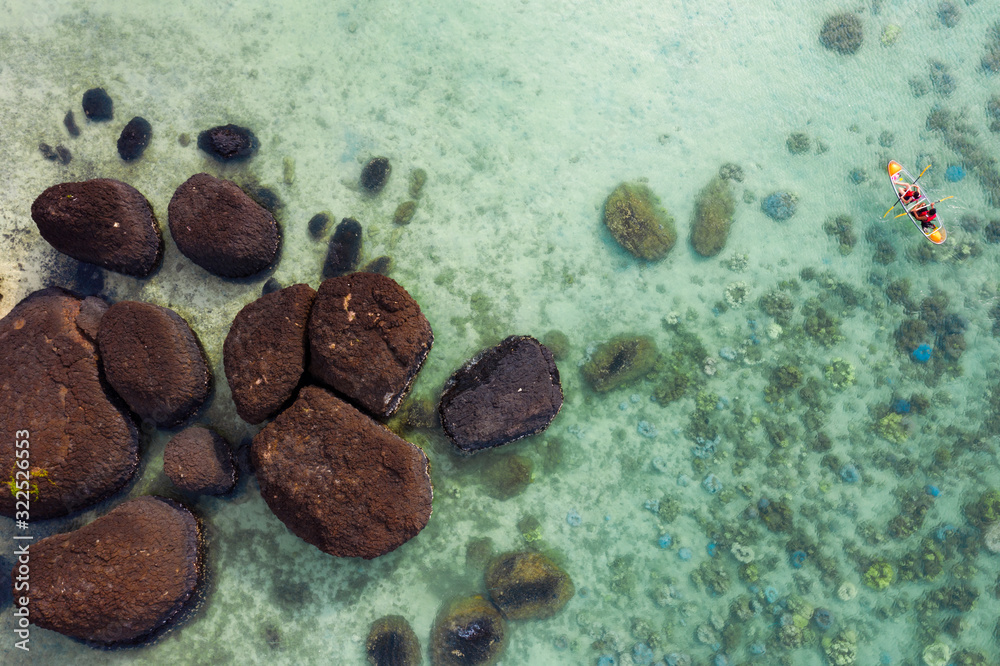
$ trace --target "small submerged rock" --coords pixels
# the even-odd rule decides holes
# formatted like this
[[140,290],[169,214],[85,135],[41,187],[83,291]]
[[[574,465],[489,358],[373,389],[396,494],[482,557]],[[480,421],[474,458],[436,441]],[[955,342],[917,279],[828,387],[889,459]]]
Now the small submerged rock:
[[234,183],[201,173],[191,177],[177,188],[168,206],[168,221],[171,232],[179,250],[192,261],[214,275],[230,278],[248,277],[265,269],[275,261],[280,245],[280,231],[273,215],[254,201]]
[[595,350],[590,359],[582,368],[584,378],[594,391],[603,392],[638,381],[653,369],[658,355],[657,347],[651,338],[644,336],[626,336],[617,337],[601,345]]
[[223,346],[225,372],[239,417],[251,424],[257,424],[272,416],[292,398],[304,373],[308,346],[307,325],[316,292],[306,284],[298,284],[263,296],[245,306],[235,317]]
[[375,157],[368,162],[361,172],[360,181],[361,186],[367,191],[375,195],[382,190],[386,183],[391,173],[391,165],[387,157]]
[[373,666],[418,666],[422,661],[422,657],[419,640],[409,623],[402,616],[390,615],[381,618],[373,622],[366,643],[366,652],[369,663]]
[[433,666],[488,666],[497,663],[506,645],[507,633],[506,623],[498,610],[481,596],[453,600],[442,608],[432,627],[430,653]]
[[360,223],[352,218],[344,218],[337,226],[334,233],[329,242],[328,251],[324,264],[322,274],[324,279],[340,276],[355,271],[359,262],[363,240],[363,231]]
[[820,33],[820,41],[824,47],[845,55],[855,53],[861,46],[863,42],[863,29],[861,21],[854,13],[843,13],[831,16],[825,21]]
[[159,225],[149,203],[139,191],[122,182],[109,179],[95,179],[87,181],[57,184],[47,189],[35,199],[30,210],[41,236],[57,250],[73,258],[133,277],[147,277],[158,265],[164,248]]
[[139,417],[159,427],[174,427],[188,420],[208,398],[211,387],[211,373],[197,336],[184,319],[173,310],[148,303],[133,301],[122,301],[111,306],[101,319],[98,337],[101,361],[109,384]]
[[198,148],[208,154],[217,161],[221,162],[240,161],[248,159],[256,153],[259,145],[258,140],[251,130],[234,124],[222,125],[200,132],[197,141]]
[[169,623],[185,606],[197,587],[201,565],[199,558],[200,533],[196,519],[188,510],[170,501],[150,496],[143,496],[126,502],[80,529],[46,538],[31,546],[31,584],[30,617],[33,624],[76,639],[104,646],[128,645],[138,642]]
[[331,221],[330,213],[322,212],[313,216],[308,223],[308,229],[310,236],[314,239],[318,239],[325,234]]
[[133,118],[123,129],[117,143],[117,149],[120,156],[124,161],[134,161],[140,158],[149,144],[152,134],[152,128],[149,122],[143,118],[138,116]]
[[645,185],[622,183],[612,193],[605,202],[604,213],[604,222],[615,240],[636,257],[652,261],[663,259],[676,242],[677,236],[673,219],[659,204],[659,200]]
[[89,120],[96,121],[107,121],[113,119],[113,101],[106,91],[102,88],[94,88],[86,91],[83,96],[82,103],[83,109],[86,116]]
[[400,285],[388,277],[372,273],[355,273],[325,280],[319,288],[309,321],[310,373],[381,419],[391,416],[398,408],[433,344],[433,334],[429,323],[416,302]]
[[164,451],[164,472],[174,485],[183,491],[196,494],[223,495],[230,492],[236,483],[236,469],[233,462],[230,446],[222,436],[203,427],[189,427],[174,436],[167,444]]
[[462,452],[471,453],[509,443],[545,430],[559,412],[563,399],[558,370],[550,352],[531,336],[511,336],[496,346],[482,351],[451,376],[443,391],[439,409],[445,433]]

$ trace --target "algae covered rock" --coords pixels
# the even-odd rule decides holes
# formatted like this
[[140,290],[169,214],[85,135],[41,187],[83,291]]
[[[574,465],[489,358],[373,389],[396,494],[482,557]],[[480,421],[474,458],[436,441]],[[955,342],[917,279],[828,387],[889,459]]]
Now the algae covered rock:
[[409,623],[402,616],[392,615],[383,617],[373,622],[366,643],[366,650],[368,661],[373,666],[418,666],[422,660],[419,640]]
[[485,574],[486,587],[494,603],[507,618],[514,620],[547,618],[561,610],[574,594],[575,588],[568,574],[546,556],[536,552],[513,552],[500,555],[491,563]]
[[863,42],[863,29],[860,19],[855,15],[848,12],[831,16],[825,21],[820,33],[820,41],[826,48],[842,54],[853,54],[860,48]]
[[644,336],[630,336],[626,335],[617,337],[599,346],[582,369],[584,377],[594,391],[603,392],[637,381],[650,372],[656,363],[658,354],[656,345],[651,338]]
[[478,595],[473,597],[458,599],[446,605],[439,614],[432,628],[430,650],[433,666],[479,666],[496,664],[506,645],[506,624],[500,612],[484,598]]
[[728,238],[735,206],[734,200],[727,181],[717,176],[700,192],[696,204],[691,230],[691,243],[696,252],[704,257],[714,256],[722,250]]
[[646,186],[639,184],[622,183],[612,193],[605,202],[604,221],[615,240],[636,257],[652,261],[662,259],[674,245],[677,236],[673,219],[659,204],[659,200]]

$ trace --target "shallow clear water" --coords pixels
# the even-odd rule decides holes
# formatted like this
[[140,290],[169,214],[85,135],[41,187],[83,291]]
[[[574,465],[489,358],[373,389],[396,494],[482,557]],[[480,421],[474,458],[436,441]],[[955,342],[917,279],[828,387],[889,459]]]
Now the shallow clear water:
[[[163,224],[173,189],[199,170],[272,188],[280,197],[285,244],[276,279],[318,286],[326,242],[311,241],[305,224],[319,210],[362,221],[365,259],[392,256],[392,276],[416,298],[434,328],[435,343],[411,396],[434,401],[448,375],[476,352],[511,334],[565,333],[570,345],[559,363],[566,403],[547,432],[470,460],[457,458],[439,431],[406,432],[431,457],[435,511],[425,531],[396,551],[370,562],[334,559],[292,536],[267,509],[252,478],[234,498],[199,502],[208,535],[211,583],[199,612],[151,646],[102,653],[37,627],[32,634],[31,663],[364,663],[364,640],[372,620],[392,612],[407,617],[426,648],[433,618],[446,599],[483,590],[482,565],[468,558],[468,544],[489,537],[495,551],[538,547],[557,556],[576,584],[577,596],[552,620],[512,623],[503,664],[647,663],[631,654],[688,654],[694,663],[825,664],[825,641],[855,630],[858,664],[918,664],[932,642],[997,663],[998,562],[962,509],[1000,482],[997,470],[995,315],[998,251],[987,223],[1000,218],[981,183],[990,163],[969,164],[970,145],[992,160],[1000,153],[986,101],[1000,92],[1000,78],[981,67],[997,8],[985,0],[956,1],[958,24],[946,27],[935,2],[730,2],[726,1],[433,3],[257,2],[209,0],[183,10],[158,2],[0,2],[0,244],[0,317],[31,291],[53,283],[72,287],[77,264],[48,248],[29,217],[32,199],[53,183],[107,176],[129,182],[148,197]],[[217,280],[182,257],[167,235],[165,266],[149,281],[105,274],[103,294],[110,299],[143,299],[173,308],[191,322],[213,363],[218,389],[204,419],[240,447],[256,432],[236,417],[221,371],[221,344],[236,311],[260,294],[260,285]],[[650,336],[664,357],[692,355],[682,333],[694,334],[714,361],[700,361],[682,398],[664,405],[651,399],[664,382],[665,364],[638,382],[601,394],[588,387],[580,370],[599,344],[619,335]],[[621,249],[602,224],[603,200],[622,181],[644,181],[675,218],[680,239],[665,260],[646,264]],[[720,255],[703,260],[687,242],[698,194],[727,162],[742,168],[732,231]],[[932,248],[906,220],[879,221],[893,199],[883,168],[892,158],[916,172],[933,162],[922,182],[938,198],[949,241]],[[261,140],[259,155],[241,166],[221,167],[177,137],[229,122],[249,126]],[[928,332],[931,360],[920,364],[898,347],[896,332],[906,319],[935,319],[934,303],[966,343],[948,358],[940,336]],[[533,462],[533,483],[513,499],[494,499],[484,481],[491,460],[516,453]],[[820,45],[820,28],[828,15],[856,9],[866,37],[858,53],[843,56]],[[114,151],[120,128],[135,114],[150,120],[155,138],[142,160],[126,166]],[[132,494],[165,491],[161,452],[169,433],[154,432],[144,438],[144,468]],[[363,196],[356,185],[362,165],[375,154],[390,157],[394,174],[379,197]],[[116,102],[114,121],[84,123],[80,95],[95,85],[105,87]],[[410,225],[392,223],[416,167],[429,175]],[[761,200],[777,190],[797,195],[796,215],[778,223],[762,213]],[[964,144],[927,125],[935,107],[960,115]],[[823,224],[840,214],[851,218],[856,243],[842,252]],[[791,508],[793,529],[777,533],[760,517],[762,501]],[[883,591],[864,584],[875,561],[887,561],[897,575]],[[838,357],[853,366],[855,382],[838,389],[825,369]],[[64,144],[74,155],[69,166],[42,159],[38,143]],[[762,306],[783,293],[794,308],[780,328]],[[977,597],[969,610],[939,607],[941,598],[968,587]],[[0,622],[0,654],[15,659],[9,605]],[[782,394],[776,368],[797,366],[802,383]],[[96,513],[37,527],[40,535],[79,526]],[[833,625],[823,633],[809,617],[811,606],[830,610]],[[83,133],[69,138],[61,122],[73,108]],[[837,330],[815,331],[817,308],[834,317]],[[935,577],[913,563],[929,555],[944,561]],[[787,144],[794,132],[808,136],[808,150],[794,155]],[[757,580],[737,558],[749,555],[735,544],[752,549]],[[909,304],[896,303],[901,279],[909,281]],[[944,171],[963,164],[966,178],[952,183]],[[891,45],[879,39],[889,25],[901,28]],[[697,434],[719,434],[712,448],[696,441]],[[711,474],[722,488],[711,494],[702,482]],[[856,586],[856,597],[840,599],[845,582]]]

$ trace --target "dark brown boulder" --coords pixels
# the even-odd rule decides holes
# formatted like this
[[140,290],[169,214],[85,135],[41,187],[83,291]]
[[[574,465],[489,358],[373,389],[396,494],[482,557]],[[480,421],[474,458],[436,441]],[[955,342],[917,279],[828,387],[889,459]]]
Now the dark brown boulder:
[[373,666],[418,666],[422,660],[419,640],[409,623],[402,616],[390,615],[381,618],[373,622],[366,643],[366,651],[369,663]]
[[442,424],[447,434],[461,451],[469,453],[505,444],[542,431],[547,428],[560,410],[563,400],[558,370],[549,349],[530,336],[511,336],[496,346],[482,351],[452,375],[445,386],[439,408]]
[[499,611],[483,597],[477,596],[459,599],[446,604],[439,613],[432,628],[430,651],[432,666],[488,666],[497,662],[506,645],[506,623]]
[[31,215],[42,237],[57,250],[77,260],[94,264],[113,271],[136,277],[146,277],[157,267],[163,252],[161,232],[150,205],[141,193],[127,184],[112,179],[97,179],[81,182],[62,183],[48,188],[36,198],[31,207]]
[[422,451],[322,388],[308,385],[301,390],[296,401],[254,437],[251,452],[263,498],[277,517],[296,535],[331,555],[371,559],[392,551],[420,532],[426,524],[431,512],[432,493],[427,459]]
[[307,347],[307,324],[316,292],[306,284],[297,284],[263,296],[247,305],[236,315],[224,343],[224,368],[237,412],[245,422],[257,424],[272,416],[291,399],[305,371]]
[[122,301],[110,307],[101,320],[98,337],[101,360],[108,382],[140,418],[159,427],[174,427],[184,422],[198,410],[208,397],[211,385],[211,374],[197,337],[185,320],[170,309],[147,303],[132,301]]
[[319,379],[378,417],[388,417],[396,411],[430,350],[433,340],[431,327],[415,300],[398,284],[389,277],[373,273],[355,273],[323,281],[318,291],[309,323],[310,372]]
[[569,575],[548,558],[540,553],[527,551],[501,554],[491,562],[485,574],[486,588],[493,602],[506,618],[513,620],[548,618],[561,610],[574,594],[575,589]]
[[[138,466],[138,433],[131,417],[100,380],[96,350],[96,325],[107,304],[95,297],[82,299],[55,286],[29,295],[0,320],[0,468],[5,482],[9,480],[22,485],[29,495],[31,520],[40,520],[61,516],[86,507],[120,490],[131,478]],[[17,497],[5,488],[0,494],[0,515],[14,517]],[[28,470],[15,470],[15,450],[30,450]]]
[[215,275],[230,278],[249,277],[269,267],[277,256],[280,243],[280,232],[275,218],[235,184],[200,172],[191,177],[177,188],[168,206],[168,222],[171,233],[180,251],[193,262]]
[[189,511],[170,501],[150,496],[144,496],[126,502],[80,529],[46,538],[31,546],[30,577],[30,619],[33,624],[81,640],[107,646],[136,643],[167,624],[182,610],[197,586],[200,572],[199,551],[200,535],[197,520]]
[[231,491],[235,485],[237,477],[229,444],[219,434],[202,427],[189,427],[174,436],[167,444],[164,451],[164,472],[175,486],[184,491],[196,494],[223,495]]

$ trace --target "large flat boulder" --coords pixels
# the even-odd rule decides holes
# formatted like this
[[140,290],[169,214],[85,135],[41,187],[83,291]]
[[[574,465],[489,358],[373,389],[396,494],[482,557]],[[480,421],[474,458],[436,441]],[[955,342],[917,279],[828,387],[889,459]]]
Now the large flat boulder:
[[530,336],[510,336],[497,346],[483,350],[454,373],[445,385],[439,408],[443,429],[462,452],[469,453],[502,445],[542,431],[550,424],[561,408],[563,399],[558,370],[551,353],[546,347]]
[[397,410],[432,346],[433,334],[429,323],[414,299],[395,280],[376,273],[354,273],[325,280],[320,286],[314,304],[309,326],[310,354],[310,372],[318,379],[380,418],[388,417]]
[[[131,478],[138,467],[138,432],[131,416],[100,379],[96,345],[97,327],[108,305],[96,297],[84,299],[62,289],[53,287],[32,293],[12,309],[0,322],[0,469],[4,470],[4,481],[27,482],[32,521],[61,516],[86,507],[120,490]],[[5,489],[0,495],[0,514],[14,517],[17,497]],[[28,450],[28,458],[15,458],[15,450]],[[15,460],[27,460],[26,469],[15,469]]]
[[33,624],[81,640],[107,646],[139,642],[168,623],[180,613],[196,589],[200,573],[199,548],[200,533],[196,519],[188,510],[170,501],[150,496],[144,496],[126,502],[80,529],[46,538],[31,546],[30,595],[30,619]]
[[138,301],[122,301],[111,306],[101,319],[98,338],[102,363],[108,382],[140,418],[158,427],[173,427],[184,423],[198,410],[208,397],[211,387],[211,374],[203,351],[195,333],[181,316],[168,308]]
[[234,183],[199,172],[177,188],[168,206],[168,225],[179,250],[192,261],[214,275],[230,278],[248,277],[262,271],[274,262],[280,246],[280,231],[273,215],[257,203]]
[[272,416],[291,399],[304,373],[307,355],[307,325],[316,292],[306,284],[298,284],[265,295],[245,306],[235,317],[223,346],[225,372],[238,415],[248,423],[257,424]]
[[263,498],[276,516],[297,536],[333,556],[371,559],[394,550],[421,531],[430,517],[432,498],[427,456],[419,449],[322,388],[311,386],[302,388],[296,401],[253,438],[251,454]]
[[77,260],[94,264],[113,271],[136,277],[146,277],[157,267],[163,252],[163,242],[159,226],[149,203],[139,191],[123,182],[109,179],[95,179],[82,182],[61,183],[46,189],[32,204],[31,213],[42,237],[57,250]]

